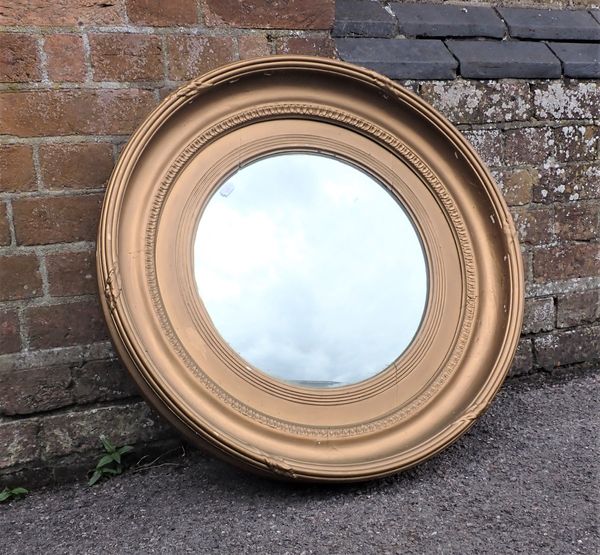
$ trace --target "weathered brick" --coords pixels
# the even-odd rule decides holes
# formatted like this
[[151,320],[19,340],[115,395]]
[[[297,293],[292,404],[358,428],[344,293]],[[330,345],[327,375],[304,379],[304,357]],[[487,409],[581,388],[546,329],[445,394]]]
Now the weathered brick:
[[0,145],[0,191],[4,192],[23,191],[29,191],[36,188],[35,172],[34,171],[32,150],[31,146],[27,145],[11,144],[13,145]]
[[11,415],[19,415],[35,413],[54,409],[68,405],[73,402],[73,395],[70,389],[71,381],[71,374],[69,366],[58,366],[17,370],[8,369],[0,371],[0,414]]
[[130,34],[104,33],[90,35],[89,39],[90,43],[91,58],[94,80],[99,81],[155,81],[163,78],[162,50],[160,38],[156,36],[143,34]]
[[497,14],[491,7],[446,5],[413,3],[406,4],[392,3],[391,7],[398,20],[400,33],[411,36],[436,37],[485,37],[502,38],[506,31],[504,24]]
[[132,88],[125,90],[111,90],[107,89],[95,90],[22,91],[0,93],[0,133],[25,137],[55,135],[98,134],[130,134],[156,104],[152,91]]
[[20,351],[21,347],[20,326],[18,315],[15,310],[6,310],[4,311],[0,311],[0,354],[6,354]]
[[553,130],[553,137],[552,154],[558,162],[570,162],[592,160],[597,159],[598,143],[598,127],[580,125],[582,126],[566,126],[557,128]]
[[333,40],[327,36],[321,37],[281,37],[276,40],[276,54],[283,54],[314,55],[316,56],[329,57],[334,57],[335,46]]
[[539,182],[539,173],[537,169],[533,167],[522,168],[500,171],[497,180],[498,180],[506,202],[510,206],[517,206],[527,204],[532,201],[533,191],[534,186]]
[[530,298],[526,299],[525,304],[523,327],[523,333],[538,333],[542,331],[549,331],[554,328],[555,312],[554,300],[551,296],[544,298]]
[[168,37],[169,67],[169,78],[176,80],[186,80],[191,79],[209,70],[229,62],[234,61],[237,57],[235,41],[232,37],[225,36],[219,37],[212,37],[189,35],[174,35]]
[[579,164],[557,167],[542,168],[539,182],[534,188],[533,202],[550,203],[560,201],[570,201],[600,198],[600,164],[594,163],[592,164]]
[[460,64],[460,73],[463,77],[488,79],[503,78],[546,78],[561,77],[561,65],[559,61],[545,44],[537,42],[503,41],[452,40],[447,40],[446,45],[458,59]]
[[86,76],[86,72],[82,36],[73,34],[55,34],[46,36],[44,42],[44,49],[47,60],[47,70],[49,79],[56,82],[80,82],[84,80]]
[[500,131],[496,129],[484,129],[482,130],[468,130],[463,132],[463,134],[486,164],[490,166],[500,166],[502,163],[502,135]]
[[132,444],[159,439],[172,436],[172,432],[144,402],[137,402],[129,405],[102,407],[49,416],[42,421],[40,435],[40,443],[44,457],[48,458],[89,451],[98,451],[102,449],[99,436],[104,435],[117,445]]
[[548,157],[552,155],[554,140],[554,134],[552,130],[546,127],[532,128],[525,128],[509,129],[504,132],[505,136],[504,160],[506,165],[510,166],[515,165],[541,165]]
[[600,237],[600,202],[586,202],[568,203],[560,205],[556,204],[555,215],[555,221],[558,238],[564,240],[591,240]]
[[411,39],[353,38],[338,38],[335,42],[337,50],[341,59],[379,72],[393,79],[453,79],[456,73],[457,63],[455,59],[448,51],[441,40],[423,39],[419,40]]
[[600,42],[588,43],[557,43],[553,42],[548,45],[555,54],[562,62],[563,72],[566,77],[579,78],[600,78]]
[[590,119],[600,117],[600,87],[598,83],[592,82],[553,81],[534,85],[533,90],[533,101],[536,119]]
[[49,288],[50,295],[57,297],[68,296],[74,296],[86,294],[93,294],[97,293],[95,258],[93,251],[84,251],[80,252],[68,252],[48,254],[46,257],[46,265],[48,274]]
[[113,166],[113,145],[108,143],[51,143],[40,146],[40,162],[42,181],[47,188],[53,189],[76,188],[74,189],[96,188],[104,186],[109,179]]
[[583,10],[557,10],[505,7],[501,7],[497,9],[507,24],[511,37],[531,39],[585,40],[600,40],[600,26],[589,13]]
[[596,276],[600,274],[600,243],[571,243],[553,247],[548,247],[534,251],[533,268],[535,281],[554,280]]
[[14,300],[38,297],[43,294],[42,287],[42,279],[39,270],[39,263],[37,257],[33,254],[18,254],[10,255],[0,256],[0,300]]
[[548,369],[555,367],[583,362],[593,362],[599,359],[600,353],[597,346],[600,335],[600,326],[583,327],[570,330],[560,330],[550,334],[534,337],[534,343],[538,365],[543,368]]
[[486,123],[510,121],[525,121],[531,117],[532,109],[530,101],[530,91],[527,83],[509,80],[481,82],[461,79],[450,81],[427,82],[422,84],[420,90],[421,96],[444,114],[455,124],[472,123]]
[[89,361],[79,367],[74,367],[72,371],[73,379],[73,391],[76,402],[81,404],[87,403],[120,399],[138,395],[138,389],[121,364],[116,359],[111,360]]
[[339,37],[349,36],[380,37],[391,37],[395,36],[397,28],[397,23],[393,16],[384,9],[383,5],[376,2],[366,2],[363,0],[337,0],[335,3],[335,22],[332,35]]
[[93,343],[107,339],[107,333],[103,317],[100,308],[96,302],[85,301],[47,306],[31,307],[24,310],[25,318],[29,332],[30,346],[34,349],[42,349],[63,346]]
[[205,0],[205,20],[208,26],[229,26],[245,28],[296,29],[307,30],[332,28],[334,18],[334,0],[246,0],[242,3],[238,0]]
[[38,430],[38,422],[34,420],[18,420],[11,422],[4,422],[0,423],[0,445],[3,447],[0,450],[0,468],[6,468],[33,461],[39,457]]
[[166,2],[163,0],[127,0],[127,12],[130,22],[140,25],[160,26],[191,25],[197,23],[197,8],[195,0],[181,0]]
[[525,338],[521,338],[518,344],[514,359],[509,374],[511,376],[517,376],[530,373],[533,367],[533,352],[531,339]]
[[7,206],[5,202],[0,202],[0,246],[10,245],[11,239],[10,226],[8,218]]
[[238,38],[239,54],[241,59],[245,59],[262,56],[268,56],[271,52],[271,48],[266,36],[263,34],[255,34],[251,35],[243,35]]
[[122,0],[112,0],[108,2],[104,0],[54,0],[50,3],[46,0],[12,0],[3,3],[0,13],[0,25],[68,26],[72,26],[92,24],[115,24],[124,23],[120,14],[123,13]]
[[19,33],[0,33],[0,82],[24,82],[41,81],[41,75],[39,64],[36,39],[32,36]]
[[600,319],[600,289],[577,292],[573,292],[566,295],[562,295],[557,298],[557,325],[559,328],[570,327],[586,323],[593,323]]
[[521,242],[533,245],[539,245],[551,243],[555,240],[554,231],[554,212],[552,208],[548,207],[541,207],[529,206],[527,207],[514,207],[510,210]]
[[15,231],[18,244],[25,245],[48,244],[61,242],[84,241],[95,241],[102,199],[101,195],[78,196],[42,197],[18,199],[13,201],[13,210]]

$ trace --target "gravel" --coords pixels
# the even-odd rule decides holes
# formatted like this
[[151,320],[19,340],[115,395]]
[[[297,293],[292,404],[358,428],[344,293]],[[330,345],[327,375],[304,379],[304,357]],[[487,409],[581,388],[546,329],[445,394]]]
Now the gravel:
[[33,492],[24,499],[0,506],[0,552],[7,554],[64,553],[316,553],[339,554],[359,553],[444,554],[600,554],[600,508],[599,373],[559,380],[546,378],[504,386],[493,406],[466,435],[437,457],[400,475],[370,483],[341,486],[326,486],[280,483],[249,475],[194,451],[148,471],[125,474],[89,488],[84,483]]

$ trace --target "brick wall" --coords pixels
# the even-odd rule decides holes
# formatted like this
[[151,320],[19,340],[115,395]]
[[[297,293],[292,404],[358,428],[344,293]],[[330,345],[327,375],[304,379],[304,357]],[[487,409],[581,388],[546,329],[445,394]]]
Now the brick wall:
[[[105,433],[117,442],[162,447],[175,437],[140,400],[112,350],[98,305],[94,264],[94,243],[103,191],[115,161],[128,136],[165,94],[196,74],[229,61],[265,54],[296,53],[336,56],[330,30],[334,22],[334,0],[181,0],[170,2],[155,0],[15,0],[0,2],[0,446],[0,474],[10,481],[61,479],[95,455],[100,434]],[[600,96],[597,80],[477,80],[457,79],[445,81],[403,81],[460,127],[492,169],[515,218],[522,242],[527,276],[527,305],[524,332],[512,373],[516,375],[571,365],[589,366],[598,362],[600,262],[598,241],[600,206],[600,161],[598,139]],[[582,0],[544,2],[554,6],[590,5]]]

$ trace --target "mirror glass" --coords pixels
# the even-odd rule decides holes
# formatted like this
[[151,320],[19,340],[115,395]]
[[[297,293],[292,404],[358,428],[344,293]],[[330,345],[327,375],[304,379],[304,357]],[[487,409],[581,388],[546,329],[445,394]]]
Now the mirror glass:
[[199,221],[194,246],[194,272],[199,294],[214,325],[224,340],[248,363],[275,378],[306,387],[335,387],[362,381],[382,371],[408,347],[419,327],[427,299],[428,280],[425,256],[416,230],[399,202],[374,178],[346,162],[323,155],[291,152],[260,159],[240,169],[223,183],[208,203]]

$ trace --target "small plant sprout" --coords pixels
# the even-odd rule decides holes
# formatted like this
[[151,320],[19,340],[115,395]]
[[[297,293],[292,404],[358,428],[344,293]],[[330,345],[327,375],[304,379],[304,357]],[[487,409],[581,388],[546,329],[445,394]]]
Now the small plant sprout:
[[22,487],[16,487],[14,488],[4,488],[0,493],[0,503],[7,502],[13,499],[19,499],[30,492],[27,489]]
[[87,484],[91,486],[97,483],[102,477],[112,476],[121,474],[123,470],[122,457],[133,450],[133,447],[127,445],[117,448],[113,444],[109,439],[102,435],[100,439],[106,453],[101,457],[92,471],[92,475]]

